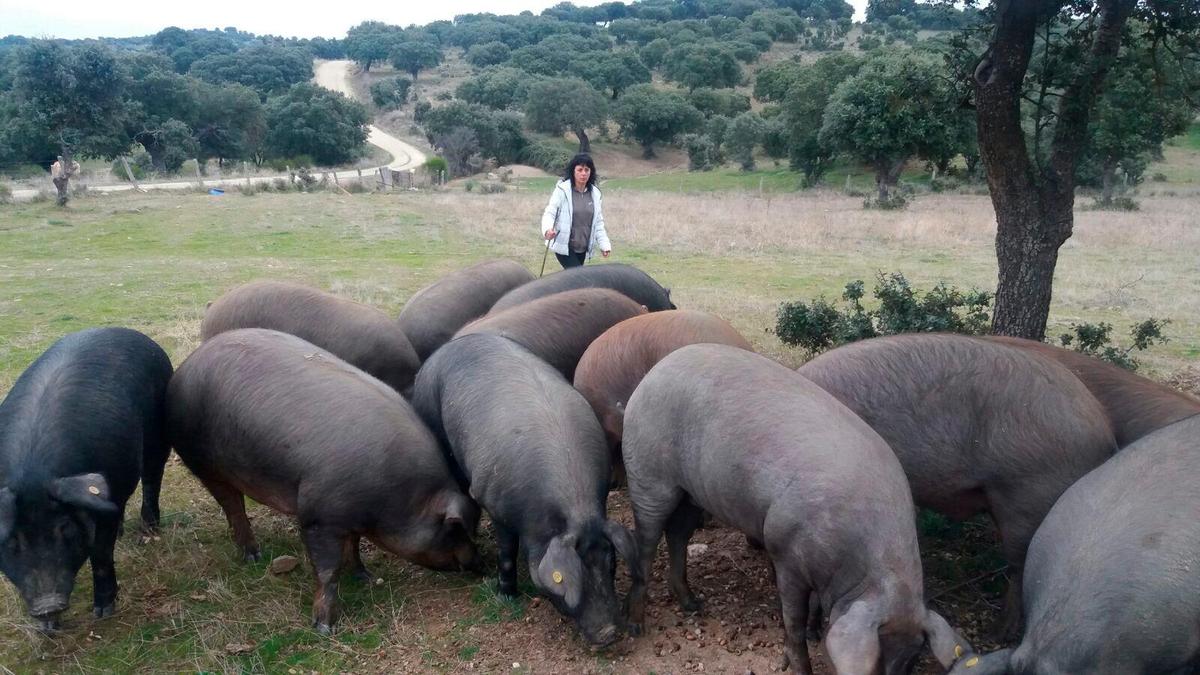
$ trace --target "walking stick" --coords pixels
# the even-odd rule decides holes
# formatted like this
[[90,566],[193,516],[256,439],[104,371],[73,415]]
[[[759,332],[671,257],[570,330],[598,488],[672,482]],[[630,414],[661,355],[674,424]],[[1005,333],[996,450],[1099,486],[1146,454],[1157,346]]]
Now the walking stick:
[[543,277],[546,261],[548,257],[548,252],[550,248],[550,240],[542,240],[545,246],[545,250],[542,263],[541,270],[539,273],[539,278]]

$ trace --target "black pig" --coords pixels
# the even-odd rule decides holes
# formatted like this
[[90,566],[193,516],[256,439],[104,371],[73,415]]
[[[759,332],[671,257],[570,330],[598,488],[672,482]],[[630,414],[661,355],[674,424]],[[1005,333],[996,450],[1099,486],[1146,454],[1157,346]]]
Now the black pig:
[[169,449],[163,433],[165,396],[172,369],[169,358],[155,342],[139,332],[122,328],[97,328],[68,335],[51,346],[18,379],[0,407],[0,569],[15,584],[30,613],[44,631],[57,628],[60,614],[66,609],[76,575],[85,560],[90,559],[94,585],[94,615],[101,618],[113,614],[118,589],[114,566],[114,547],[127,502],[141,476],[143,483],[142,521],[150,529],[158,524],[161,480]]
[[603,433],[587,402],[555,369],[509,339],[484,333],[458,337],[440,348],[420,370],[414,388],[414,406],[451,452],[472,495],[491,515],[499,545],[501,593],[516,594],[518,544],[525,545],[532,582],[562,614],[573,617],[587,641],[600,645],[611,643],[619,636],[620,611],[614,587],[615,549],[631,564],[635,556],[632,537],[624,527],[606,519],[605,508],[610,465]]

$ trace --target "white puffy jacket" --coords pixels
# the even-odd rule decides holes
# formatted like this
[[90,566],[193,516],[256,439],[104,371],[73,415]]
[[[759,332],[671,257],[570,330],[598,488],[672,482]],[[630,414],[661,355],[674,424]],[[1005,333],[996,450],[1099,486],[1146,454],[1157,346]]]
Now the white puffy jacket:
[[[571,181],[563,180],[557,183],[542,217],[540,232],[544,240],[545,233],[553,230],[557,231],[557,236],[552,240],[546,240],[546,245],[556,253],[562,255],[568,255],[573,206]],[[601,205],[601,194],[599,188],[593,184],[592,189],[594,211],[590,238],[586,256],[589,260],[597,247],[602,251],[611,251],[611,244],[606,232]]]

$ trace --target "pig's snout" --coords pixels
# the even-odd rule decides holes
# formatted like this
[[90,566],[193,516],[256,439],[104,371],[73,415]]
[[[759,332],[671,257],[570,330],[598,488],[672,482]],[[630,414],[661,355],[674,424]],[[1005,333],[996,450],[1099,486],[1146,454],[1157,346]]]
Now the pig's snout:
[[30,603],[29,610],[29,614],[34,617],[40,619],[56,616],[67,608],[68,604],[68,599],[66,595],[60,594],[51,594],[41,596]]
[[588,641],[596,648],[601,648],[610,645],[616,641],[620,634],[618,626],[614,624],[610,624],[598,630],[593,634],[588,636]]

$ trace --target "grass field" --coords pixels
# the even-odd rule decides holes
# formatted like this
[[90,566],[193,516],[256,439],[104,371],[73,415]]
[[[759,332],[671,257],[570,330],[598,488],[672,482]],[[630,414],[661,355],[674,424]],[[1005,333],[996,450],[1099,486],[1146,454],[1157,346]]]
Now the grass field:
[[[491,196],[460,191],[394,194],[123,195],[77,198],[66,211],[44,203],[0,207],[0,396],[37,355],[63,334],[94,325],[122,325],[142,330],[160,342],[177,365],[196,347],[204,304],[234,285],[257,277],[298,280],[370,304],[394,316],[413,292],[448,271],[485,259],[509,257],[537,271],[543,257],[535,233],[548,186],[536,181],[525,188]],[[645,670],[658,661],[623,662],[624,656],[589,652],[545,604],[527,597],[512,603],[495,597],[493,582],[461,575],[432,573],[371,550],[365,560],[380,580],[374,585],[343,583],[344,618],[334,639],[321,639],[308,628],[311,577],[304,567],[278,578],[266,570],[272,555],[303,555],[291,521],[257,506],[250,513],[266,554],[261,564],[236,562],[223,518],[214,502],[175,461],[168,468],[164,497],[165,526],[159,540],[139,542],[134,507],[116,555],[121,591],[117,616],[101,621],[90,617],[90,574],[81,572],[62,635],[49,640],[29,630],[23,606],[8,582],[0,583],[0,672],[105,672],[570,671]],[[827,191],[791,192],[766,188],[772,172],[748,180],[726,171],[698,187],[690,174],[610,181],[604,203],[616,261],[638,265],[670,287],[677,305],[727,317],[762,353],[794,366],[805,358],[770,333],[779,302],[823,296],[836,299],[847,281],[898,270],[923,289],[939,281],[962,287],[995,287],[994,220],[987,196],[923,195],[903,212],[863,211],[860,199]],[[1147,373],[1161,378],[1200,358],[1200,231],[1195,222],[1195,199],[1153,196],[1135,213],[1079,211],[1073,237],[1062,249],[1056,280],[1051,334],[1079,321],[1114,323],[1119,334],[1144,317],[1170,318],[1170,342],[1142,356]],[[660,668],[679,669],[664,657]]]

